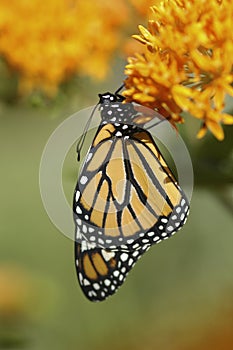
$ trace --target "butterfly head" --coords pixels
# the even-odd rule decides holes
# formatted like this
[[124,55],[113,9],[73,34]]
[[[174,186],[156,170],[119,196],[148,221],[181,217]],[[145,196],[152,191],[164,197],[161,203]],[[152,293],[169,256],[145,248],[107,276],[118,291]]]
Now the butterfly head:
[[99,103],[100,105],[104,104],[108,105],[115,102],[123,102],[125,98],[122,96],[118,94],[115,94],[107,92],[103,94],[99,94],[98,97],[99,95]]

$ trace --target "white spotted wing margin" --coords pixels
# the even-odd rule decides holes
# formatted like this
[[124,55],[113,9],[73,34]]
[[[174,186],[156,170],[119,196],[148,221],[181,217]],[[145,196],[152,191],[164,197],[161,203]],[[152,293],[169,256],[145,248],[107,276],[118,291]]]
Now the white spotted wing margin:
[[145,251],[149,250],[150,246],[149,244],[141,246],[135,241],[135,245],[139,248],[132,251],[128,251],[126,246],[118,250],[108,250],[94,246],[96,244],[91,244],[84,240],[80,243],[75,241],[75,257],[77,277],[81,288],[84,294],[90,301],[94,302],[103,301],[110,296],[114,294],[123,283],[128,273]]

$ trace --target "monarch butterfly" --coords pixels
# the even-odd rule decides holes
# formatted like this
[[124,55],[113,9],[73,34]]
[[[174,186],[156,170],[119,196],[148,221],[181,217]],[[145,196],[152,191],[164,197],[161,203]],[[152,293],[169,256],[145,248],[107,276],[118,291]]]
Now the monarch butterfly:
[[[101,301],[114,294],[138,259],[154,244],[170,237],[184,225],[189,211],[189,205],[185,195],[175,179],[149,132],[143,127],[151,117],[140,112],[140,108],[131,103],[124,103],[124,97],[117,93],[99,94],[100,99],[95,108],[99,107],[101,118],[101,122],[87,154],[78,179],[74,194],[73,208],[75,227],[75,258],[77,275],[81,287],[86,297],[92,301]],[[77,149],[79,158],[85,135],[79,142]]]

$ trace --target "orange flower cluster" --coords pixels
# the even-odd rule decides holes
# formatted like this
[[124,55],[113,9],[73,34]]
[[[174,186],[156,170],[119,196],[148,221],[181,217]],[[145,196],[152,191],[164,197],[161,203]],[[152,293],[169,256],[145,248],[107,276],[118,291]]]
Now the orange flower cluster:
[[75,74],[83,74],[98,78],[104,77],[107,72],[107,63],[114,50],[119,46],[120,34],[119,28],[127,21],[127,7],[123,0],[118,0],[117,6],[112,2],[107,0],[91,1],[65,0],[48,0],[44,2],[39,0],[1,0],[0,5],[0,54],[11,68],[20,75],[20,88],[22,93],[29,92],[37,87],[51,95],[55,93],[59,84]]
[[156,6],[151,7],[151,14],[147,28],[139,25],[140,35],[133,35],[137,40],[145,45],[145,53],[129,57],[126,69],[127,78],[125,82],[126,89],[123,94],[129,102],[134,101],[149,107],[155,109],[167,118],[171,118],[173,122],[182,122],[181,112],[186,111],[203,122],[197,137],[203,137],[208,129],[212,132],[217,139],[222,140],[224,136],[221,124],[233,124],[233,117],[223,112],[226,93],[233,96],[232,82],[233,78],[232,68],[233,64],[233,33],[232,29],[233,9],[233,2],[229,0],[163,0]]

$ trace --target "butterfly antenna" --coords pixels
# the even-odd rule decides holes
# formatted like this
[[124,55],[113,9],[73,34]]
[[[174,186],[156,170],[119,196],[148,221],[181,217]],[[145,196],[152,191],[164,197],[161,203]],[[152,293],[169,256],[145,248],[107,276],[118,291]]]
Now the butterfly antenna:
[[78,142],[77,147],[77,155],[78,153],[77,159],[79,163],[80,160],[81,150],[83,146],[88,130],[92,119],[97,107],[99,104],[100,103],[96,104],[92,111],[90,116],[86,124],[82,135]]
[[115,92],[115,95],[118,95],[119,93],[125,86],[123,83]]

